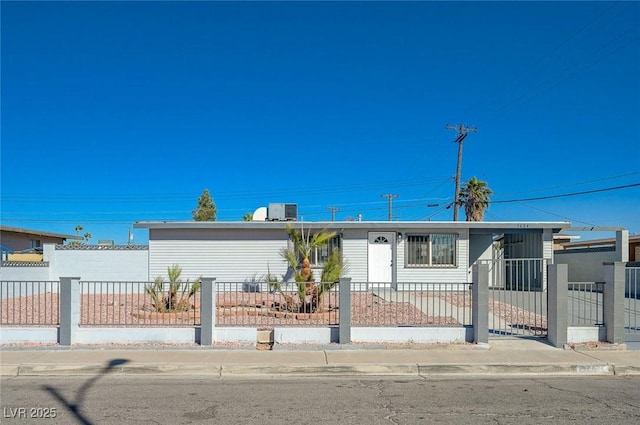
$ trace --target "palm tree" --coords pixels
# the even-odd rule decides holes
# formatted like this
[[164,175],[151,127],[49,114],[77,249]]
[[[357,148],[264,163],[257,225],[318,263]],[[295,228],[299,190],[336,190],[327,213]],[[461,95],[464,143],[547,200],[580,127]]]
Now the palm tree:
[[336,236],[335,232],[323,230],[312,235],[309,229],[305,235],[304,229],[298,230],[287,224],[286,229],[292,242],[292,248],[283,248],[280,252],[282,256],[289,264],[294,273],[294,279],[296,283],[297,294],[292,295],[284,292],[281,285],[277,280],[269,278],[271,286],[280,292],[285,300],[287,310],[298,312],[315,312],[322,308],[322,296],[332,288],[346,269],[339,250],[333,250],[322,269],[321,282],[316,282],[311,268],[310,255],[318,248],[328,245],[332,239]]
[[483,221],[485,209],[489,208],[490,196],[493,192],[488,187],[486,182],[479,180],[474,176],[464,184],[460,192],[457,203],[465,208],[466,221]]

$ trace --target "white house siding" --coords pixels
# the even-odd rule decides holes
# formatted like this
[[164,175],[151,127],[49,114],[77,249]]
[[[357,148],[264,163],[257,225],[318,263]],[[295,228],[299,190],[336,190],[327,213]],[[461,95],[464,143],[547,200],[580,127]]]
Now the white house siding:
[[344,276],[352,279],[352,282],[366,282],[368,274],[368,262],[367,258],[368,232],[364,231],[345,232],[342,239],[343,259],[346,260],[347,266],[347,272]]
[[217,282],[243,282],[264,277],[268,271],[281,278],[287,271],[287,265],[280,254],[280,250],[287,247],[287,236],[285,232],[263,231],[237,232],[201,230],[196,232],[190,230],[160,231],[151,231],[149,271],[151,278],[167,275],[167,268],[175,264],[182,268],[182,278],[193,280],[201,276],[216,278]]
[[406,267],[405,258],[405,240],[398,244],[397,251],[397,282],[418,282],[451,283],[469,282],[471,277],[468,271],[469,266],[468,255],[469,243],[468,232],[461,232],[452,230],[438,229],[438,232],[421,230],[416,232],[406,231],[406,234],[417,233],[457,233],[458,237],[456,251],[456,267]]
[[543,246],[543,258],[552,260],[549,262],[552,263],[554,258],[553,241],[553,232],[549,229],[543,229],[543,236],[542,240]]

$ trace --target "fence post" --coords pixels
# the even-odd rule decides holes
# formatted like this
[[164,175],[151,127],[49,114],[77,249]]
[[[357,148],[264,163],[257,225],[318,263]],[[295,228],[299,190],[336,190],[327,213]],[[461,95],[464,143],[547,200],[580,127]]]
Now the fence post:
[[216,316],[216,291],[217,284],[215,278],[203,277],[201,280],[201,322],[200,345],[203,346],[209,346],[213,345]]
[[351,341],[351,278],[340,278],[339,283],[339,344],[349,344]]
[[604,316],[604,323],[606,327],[606,331],[607,341],[611,343],[624,343],[624,324],[625,288],[625,263],[621,262],[604,262],[604,279],[605,277],[603,310]]
[[617,230],[616,233],[616,256],[618,261],[625,262],[629,262],[629,230]]
[[60,277],[60,286],[59,337],[59,341],[60,345],[71,346],[77,341],[77,332],[79,327],[81,314],[80,297],[81,288],[80,287],[80,277]]
[[548,328],[548,341],[555,347],[561,348],[567,343],[568,335],[568,268],[567,264],[551,264],[547,266],[548,282],[548,318],[547,322]]
[[489,268],[488,264],[474,264],[472,267],[472,319],[474,338],[474,343],[488,343],[488,294]]

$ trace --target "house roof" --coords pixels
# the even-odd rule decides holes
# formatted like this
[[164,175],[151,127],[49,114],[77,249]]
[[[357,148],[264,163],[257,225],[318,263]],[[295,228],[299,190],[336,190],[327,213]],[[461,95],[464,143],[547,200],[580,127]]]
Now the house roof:
[[[570,242],[562,245],[565,249],[576,248],[596,247],[611,246],[615,246],[616,242],[616,238],[606,238],[602,239],[599,239]],[[628,238],[629,244],[636,243],[640,243],[640,235],[633,235]]]
[[436,221],[340,221],[318,222],[284,221],[240,221],[236,222],[196,221],[171,222],[161,221],[143,221],[134,223],[134,228],[161,229],[216,229],[220,230],[261,229],[284,229],[287,224],[296,228],[327,229],[362,229],[382,231],[392,231],[413,230],[417,228],[434,229],[450,229],[454,228],[467,229],[472,233],[497,233],[516,230],[523,232],[534,230],[552,229],[555,234],[570,226],[570,222],[490,222],[444,221],[440,222]]
[[55,238],[66,239],[81,240],[82,238],[75,235],[62,234],[58,233],[37,230],[20,228],[8,226],[0,225],[0,231],[5,232],[19,233],[28,235],[39,236],[43,236]]

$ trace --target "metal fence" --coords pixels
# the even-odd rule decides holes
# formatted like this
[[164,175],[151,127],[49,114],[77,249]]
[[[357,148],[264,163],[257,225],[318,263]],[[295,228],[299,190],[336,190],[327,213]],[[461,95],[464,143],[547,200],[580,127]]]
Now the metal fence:
[[339,300],[338,285],[334,283],[311,283],[306,286],[299,287],[296,283],[279,283],[279,288],[264,282],[223,283],[219,282],[216,286],[216,326],[228,327],[233,326],[269,327],[273,326],[302,327],[331,326],[339,324]]
[[185,282],[173,287],[167,282],[160,284],[145,282],[96,282],[82,281],[80,302],[81,306],[80,326],[113,327],[167,327],[200,326],[200,288],[193,283]]
[[489,331],[491,335],[516,336],[526,336],[547,337],[547,292],[522,290],[509,290],[489,288]]
[[351,300],[351,326],[382,326],[386,327],[403,326],[462,326],[471,324],[471,308],[472,304],[471,285],[467,283],[399,283],[392,287],[388,284],[364,283],[352,283]]
[[59,282],[53,281],[1,281],[0,286],[0,326],[59,326]]
[[541,258],[526,258],[524,259],[508,259],[480,260],[479,263],[487,264],[489,268],[489,329],[490,335],[528,336],[547,337],[547,279],[546,268],[548,260]]
[[546,289],[546,267],[549,260],[542,258],[526,258],[522,259],[509,259],[479,260],[478,264],[487,264],[489,267],[489,288],[522,291],[541,291]]
[[640,340],[640,267],[625,267],[625,332],[629,340]]
[[600,326],[604,325],[603,295],[604,287],[604,282],[570,282],[568,286],[568,326]]

